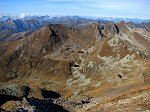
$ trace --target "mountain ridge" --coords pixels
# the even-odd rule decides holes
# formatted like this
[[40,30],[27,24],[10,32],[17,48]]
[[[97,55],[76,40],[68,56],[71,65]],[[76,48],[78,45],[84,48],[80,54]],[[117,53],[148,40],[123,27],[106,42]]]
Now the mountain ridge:
[[[52,17],[52,18],[45,16],[47,17],[44,16],[40,17],[35,17],[27,19],[18,19],[12,20],[14,19],[9,19],[0,22],[0,33],[2,34],[0,38],[0,41],[9,41],[21,38],[23,38],[29,34],[33,32],[46,25],[47,24],[64,24],[73,27],[83,27],[89,24],[96,23],[104,24],[111,23],[111,21],[104,20],[100,19],[95,20],[88,18],[83,18],[78,16],[74,16],[56,17]],[[149,31],[150,31],[150,28],[149,23],[144,23],[136,24],[132,22],[128,22],[130,23],[126,23],[131,26],[129,27],[140,28],[144,28]],[[10,32],[7,31],[9,30]]]
[[[8,42],[1,42],[0,45],[0,85],[4,85],[0,87],[0,98],[5,95],[11,99],[1,104],[3,109],[9,111],[13,110],[16,111],[20,109],[22,110],[26,109],[27,111],[32,110],[44,111],[39,107],[43,107],[46,111],[46,107],[50,104],[50,108],[54,104],[63,105],[63,108],[71,112],[75,111],[76,112],[95,111],[95,109],[106,112],[113,110],[118,112],[120,108],[126,110],[124,111],[140,110],[144,111],[149,109],[148,104],[149,98],[148,90],[149,92],[150,54],[150,50],[149,45],[150,41],[149,37],[150,33],[143,28],[130,27],[128,24],[123,21],[119,23],[110,22],[106,23],[92,23],[84,25],[77,24],[75,25],[51,24],[47,25],[36,31],[30,34],[24,38]],[[50,96],[52,93],[60,98],[54,99]],[[52,111],[57,111],[54,107]],[[111,104],[115,102],[115,106]],[[17,87],[19,91],[16,91]],[[129,100],[130,98],[130,102],[126,102]],[[21,99],[21,101],[17,99]]]

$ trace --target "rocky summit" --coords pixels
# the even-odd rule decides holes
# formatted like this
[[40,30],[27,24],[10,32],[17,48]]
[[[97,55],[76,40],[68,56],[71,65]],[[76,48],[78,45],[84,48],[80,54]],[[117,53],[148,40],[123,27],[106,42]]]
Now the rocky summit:
[[[88,22],[70,25],[62,24],[48,24],[30,34],[26,35],[22,38],[17,38],[17,34],[14,39],[10,41],[0,42],[0,107],[2,112],[124,112],[146,112],[150,111],[150,37],[149,27],[143,27],[144,23],[141,25],[137,25],[130,23],[126,23],[123,21],[117,23],[111,22],[106,22],[104,23],[92,21]],[[13,32],[7,30],[9,34]]]

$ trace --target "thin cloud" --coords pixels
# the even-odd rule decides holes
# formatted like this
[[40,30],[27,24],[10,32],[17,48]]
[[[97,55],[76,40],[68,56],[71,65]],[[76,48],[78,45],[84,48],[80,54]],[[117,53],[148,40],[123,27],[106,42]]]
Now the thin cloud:
[[105,16],[124,17],[129,17],[146,18],[150,18],[150,0],[0,0],[0,2],[1,12],[6,13],[19,13],[23,12],[32,13],[36,12],[41,13],[46,15],[47,14],[54,13],[60,15],[70,15],[97,16]]

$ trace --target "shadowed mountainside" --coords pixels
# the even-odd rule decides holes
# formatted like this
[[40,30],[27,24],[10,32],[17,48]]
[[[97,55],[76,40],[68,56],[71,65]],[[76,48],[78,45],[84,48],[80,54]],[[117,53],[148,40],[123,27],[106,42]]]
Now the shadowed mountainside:
[[5,41],[6,42],[23,38],[31,33],[44,26],[47,24],[64,24],[68,26],[76,26],[80,25],[80,26],[84,25],[83,26],[87,24],[88,25],[89,23],[93,23],[95,21],[93,20],[84,18],[78,17],[80,16],[76,16],[70,17],[72,16],[59,17],[55,17],[51,18],[46,16],[43,16],[39,17],[32,17],[21,19],[15,19],[9,18],[3,21],[0,21],[0,41],[3,42]]

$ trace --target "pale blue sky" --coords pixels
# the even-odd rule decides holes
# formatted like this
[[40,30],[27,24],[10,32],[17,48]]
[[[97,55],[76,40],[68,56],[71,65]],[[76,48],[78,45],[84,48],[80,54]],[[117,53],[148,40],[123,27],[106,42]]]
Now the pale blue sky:
[[113,17],[117,17],[136,18],[141,18],[150,19],[150,0],[0,0],[0,14],[15,14],[26,13],[42,15],[51,15],[49,14],[56,15],[70,15],[89,16],[96,16],[100,17],[103,16],[108,17],[106,16]]

